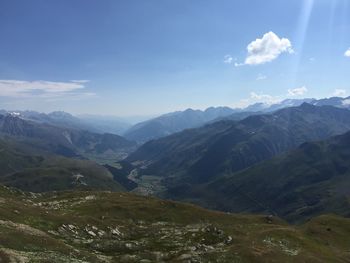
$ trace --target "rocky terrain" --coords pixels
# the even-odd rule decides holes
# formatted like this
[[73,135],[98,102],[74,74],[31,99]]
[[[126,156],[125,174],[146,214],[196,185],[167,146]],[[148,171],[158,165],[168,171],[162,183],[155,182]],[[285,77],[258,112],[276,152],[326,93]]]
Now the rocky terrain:
[[0,262],[176,262],[350,262],[350,238],[348,234],[350,230],[350,220],[331,216],[322,216],[300,226],[290,226],[280,219],[270,216],[235,215],[205,210],[195,206],[124,193],[96,192],[56,192],[41,194],[28,193],[0,186]]

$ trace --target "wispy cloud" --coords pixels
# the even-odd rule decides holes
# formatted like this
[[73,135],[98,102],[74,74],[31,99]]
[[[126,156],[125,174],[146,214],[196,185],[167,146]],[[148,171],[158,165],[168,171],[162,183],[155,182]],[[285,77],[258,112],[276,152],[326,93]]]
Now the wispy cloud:
[[350,47],[344,54],[344,56],[349,57],[350,57]]
[[74,80],[67,82],[58,82],[38,80],[36,81],[9,80],[8,80],[0,80],[0,97],[11,97],[15,98],[32,97],[44,97],[48,98],[55,97],[60,97],[68,95],[86,94],[82,91],[85,87],[85,85],[89,80]]
[[347,91],[344,89],[335,89],[335,90],[332,95],[338,97],[346,97],[347,95]]
[[308,92],[308,89],[304,86],[301,87],[293,89],[289,89],[288,91],[288,95],[293,96],[299,96],[303,95]]
[[227,55],[224,57],[224,61],[222,61],[226,64],[232,64],[233,60],[233,57],[231,55]]
[[259,94],[255,92],[251,92],[250,95],[250,99],[257,102],[261,102],[269,104],[275,103],[279,101],[281,99],[278,97],[267,94]]
[[267,107],[273,104],[279,103],[284,100],[288,98],[297,96],[301,96],[308,92],[308,90],[304,85],[303,87],[292,89],[286,90],[288,91],[284,94],[276,95],[272,95],[264,93],[255,92],[255,91],[249,93],[249,98],[246,98],[241,100],[237,103],[233,105],[235,107],[244,108],[255,103],[261,103],[266,105],[266,107]]
[[247,47],[248,54],[244,62],[245,63],[236,63],[235,66],[251,65],[255,65],[264,64],[272,61],[276,59],[283,53],[294,53],[294,51],[290,40],[286,38],[281,38],[273,32],[271,31],[265,34],[264,34],[262,38],[251,42]]
[[260,81],[263,80],[267,79],[267,76],[263,74],[260,73],[257,77],[256,80]]
[[89,80],[71,80],[71,82],[78,83],[87,83],[91,81]]

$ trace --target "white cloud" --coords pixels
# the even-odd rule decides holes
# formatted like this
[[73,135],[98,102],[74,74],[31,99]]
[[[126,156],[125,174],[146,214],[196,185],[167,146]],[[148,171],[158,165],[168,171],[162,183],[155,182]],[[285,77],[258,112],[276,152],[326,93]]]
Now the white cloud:
[[340,97],[345,97],[347,95],[347,91],[343,89],[337,89],[333,92],[333,96]]
[[256,80],[258,80],[258,81],[267,79],[267,76],[263,74],[260,74],[258,75]]
[[257,39],[249,44],[247,47],[248,54],[246,58],[244,63],[236,63],[235,66],[250,65],[257,65],[262,64],[273,61],[277,58],[283,53],[294,53],[290,40],[286,38],[281,38],[274,33],[275,32],[270,31],[264,35],[261,39]]
[[78,83],[87,83],[91,81],[89,80],[71,80],[71,82]]
[[271,100],[273,97],[271,95],[265,94],[259,94],[253,91],[253,92],[250,93],[250,98],[256,100]]
[[250,92],[250,98],[255,101],[263,102],[268,103],[276,101],[276,98],[274,96],[267,94],[259,94],[255,92]]
[[0,80],[0,97],[36,97],[55,97],[67,95],[72,94],[85,88],[84,84],[88,82],[87,80],[78,80],[67,82],[60,82],[44,81],[40,80],[36,81],[30,81],[8,80]]
[[[278,95],[273,95],[261,93],[254,92],[250,92],[249,97],[249,98],[242,99],[237,103],[231,106],[234,106],[232,107],[244,108],[250,105],[257,103],[262,103],[266,107],[279,103],[286,99],[290,98],[290,96],[300,96],[305,94],[309,90],[304,86],[302,87],[293,89],[289,89],[287,93],[282,94]],[[350,99],[349,101],[349,106],[350,104]],[[340,90],[338,91],[342,91],[344,90]]]
[[232,64],[233,61],[233,57],[230,55],[226,55],[224,58],[224,63],[227,64]]
[[302,87],[293,89],[289,89],[288,92],[289,95],[292,96],[300,96],[305,94],[308,90],[305,86]]
[[344,54],[344,56],[349,57],[350,57],[350,47]]

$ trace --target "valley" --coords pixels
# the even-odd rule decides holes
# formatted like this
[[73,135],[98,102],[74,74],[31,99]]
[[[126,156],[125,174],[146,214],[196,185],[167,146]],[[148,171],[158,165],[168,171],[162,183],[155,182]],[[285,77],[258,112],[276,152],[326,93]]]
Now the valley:
[[[0,240],[0,257],[4,262],[21,261],[26,262],[206,262],[276,262],[348,262],[350,254],[346,247],[350,242],[345,236],[350,227],[349,219],[350,213],[348,172],[350,116],[350,110],[331,106],[316,106],[304,103],[296,107],[288,107],[269,113],[238,113],[243,119],[232,117],[218,119],[196,128],[188,129],[140,145],[117,135],[91,133],[93,132],[34,122],[10,115],[1,118],[0,184],[4,185],[0,192],[0,229],[3,236]],[[29,239],[34,240],[30,246],[26,245]],[[216,210],[211,211],[194,205]],[[10,239],[15,234],[19,239]]]
[[109,0],[0,0],[0,263],[350,263],[350,0],[219,0],[129,0],[125,1]]

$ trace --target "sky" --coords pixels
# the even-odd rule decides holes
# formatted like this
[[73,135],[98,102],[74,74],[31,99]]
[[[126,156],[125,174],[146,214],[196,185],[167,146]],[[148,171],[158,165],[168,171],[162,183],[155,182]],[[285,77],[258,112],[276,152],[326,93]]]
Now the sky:
[[273,103],[286,98],[318,98],[350,95],[350,1],[345,0],[187,0],[99,0],[0,0],[0,108],[15,110],[34,110],[44,112],[62,110],[75,114],[95,114],[125,116],[154,115],[188,108],[203,109],[212,106],[242,107],[257,102]]

